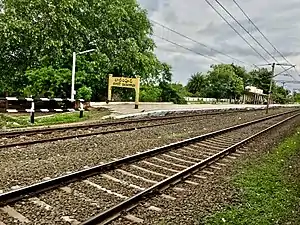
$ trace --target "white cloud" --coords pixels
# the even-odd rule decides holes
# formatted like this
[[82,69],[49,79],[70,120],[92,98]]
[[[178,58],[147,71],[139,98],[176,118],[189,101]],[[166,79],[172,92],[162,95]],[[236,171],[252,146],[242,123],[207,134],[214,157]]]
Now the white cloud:
[[[149,18],[165,25],[198,41],[250,64],[260,64],[265,63],[213,10],[204,0],[139,0],[141,6],[147,9]],[[261,30],[270,40],[286,57],[290,62],[300,66],[300,38],[297,31],[299,30],[300,26],[298,22],[300,18],[299,12],[300,4],[299,0],[236,0]],[[165,61],[173,66],[174,80],[186,83],[191,74],[198,71],[206,72],[211,64],[215,62],[187,51],[157,38],[155,38],[157,46],[156,53],[161,60]],[[225,57],[210,51],[192,42],[155,25],[154,28],[154,33],[184,46],[217,58],[228,63],[233,61],[229,58]],[[257,39],[265,48],[281,62],[285,62],[259,34],[234,4],[232,0],[219,0]],[[274,61],[249,37],[246,34],[213,0],[209,0],[259,52],[271,62]],[[295,71],[293,71],[294,76],[299,80]],[[279,66],[276,71],[279,72],[282,70]],[[284,76],[277,79],[289,79]],[[288,85],[294,87],[295,85]]]

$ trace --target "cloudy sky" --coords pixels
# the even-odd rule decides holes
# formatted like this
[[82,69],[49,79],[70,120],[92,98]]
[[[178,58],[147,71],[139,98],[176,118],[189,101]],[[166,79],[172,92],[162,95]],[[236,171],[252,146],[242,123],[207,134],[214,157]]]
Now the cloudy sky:
[[[204,0],[138,0],[143,8],[147,9],[149,18],[190,37],[212,48],[227,54],[237,59],[247,63],[248,64],[237,63],[244,66],[248,69],[252,69],[251,65],[265,64],[266,62],[241,39]],[[290,62],[297,65],[300,72],[300,40],[299,33],[300,27],[299,16],[300,0],[237,0],[236,1],[266,36],[287,59]],[[156,53],[161,60],[171,64],[173,68],[174,80],[185,84],[192,73],[200,71],[204,72],[209,69],[209,65],[217,62],[181,48],[154,36],[157,46]],[[232,59],[218,53],[177,35],[158,25],[154,25],[154,33],[155,35],[169,40],[176,43],[225,63],[233,63]],[[232,0],[219,0],[264,47],[280,62],[286,63],[286,61],[272,48],[247,19],[237,7]],[[245,38],[269,63],[275,61],[243,30],[226,13],[214,0],[208,0]],[[279,76],[275,79],[293,81],[293,79],[287,76]],[[291,70],[291,74],[300,82],[300,77],[295,70]],[[300,88],[300,84],[285,84],[290,88]],[[275,71],[280,73],[283,69],[278,66]]]

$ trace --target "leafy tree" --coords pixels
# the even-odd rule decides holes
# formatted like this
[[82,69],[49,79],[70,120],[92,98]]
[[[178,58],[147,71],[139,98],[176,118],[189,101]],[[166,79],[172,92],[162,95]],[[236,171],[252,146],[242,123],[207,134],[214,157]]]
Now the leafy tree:
[[294,92],[293,94],[293,98],[294,102],[300,103],[300,93]]
[[235,74],[234,68],[230,65],[222,64],[218,65],[213,65],[211,66],[212,70],[208,72],[207,79],[208,83],[207,92],[208,96],[214,98],[218,99],[225,98],[234,98],[238,97],[242,94],[243,90],[243,80]]
[[265,94],[268,94],[269,92],[270,83],[272,75],[272,72],[265,68],[259,68],[261,69],[256,69],[252,71],[250,71],[251,81],[250,80],[251,85],[263,90]]
[[153,32],[145,11],[141,9],[135,0],[108,0],[96,1],[84,0],[80,1],[72,0],[2,0],[4,11],[0,15],[0,69],[2,73],[1,85],[3,89],[12,93],[22,93],[30,79],[25,71],[52,67],[55,71],[61,68],[70,70],[72,65],[72,53],[96,48],[96,52],[78,56],[77,63],[77,71],[83,71],[85,77],[77,80],[82,85],[93,88],[93,98],[102,98],[106,93],[107,77],[109,73],[132,77],[139,75],[145,80],[169,79],[167,64],[161,64],[153,52],[155,45],[148,35]]
[[282,87],[275,85],[273,88],[272,92],[272,96],[274,101],[281,104],[285,104],[289,102],[290,102],[290,98],[288,96],[290,92]]
[[32,95],[38,97],[60,97],[65,98],[69,96],[70,92],[70,86],[69,82],[71,78],[71,71],[67,69],[54,69],[51,67],[44,67],[44,68],[26,71],[27,82],[27,86],[24,90],[24,94],[28,96]]
[[244,67],[239,66],[232,64],[231,63],[232,68],[233,66],[234,72],[238,77],[242,79],[244,88],[245,90],[245,87],[251,84],[251,76],[246,70]]
[[180,83],[171,83],[171,86],[180,96],[185,97],[186,97],[190,94],[187,90],[185,86],[184,86]]
[[191,93],[200,97],[204,97],[206,96],[206,92],[207,80],[205,76],[201,73],[196,73],[192,75],[188,82],[187,86],[187,90]]
[[161,66],[161,72],[162,76],[161,77],[160,82],[166,82],[170,83],[172,79],[172,71],[171,73],[172,68],[171,66],[165,63],[162,63]]

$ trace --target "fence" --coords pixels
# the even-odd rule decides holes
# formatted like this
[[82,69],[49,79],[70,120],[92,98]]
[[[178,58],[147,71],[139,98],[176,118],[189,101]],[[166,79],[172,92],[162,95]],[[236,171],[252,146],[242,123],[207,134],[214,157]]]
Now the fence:
[[80,115],[82,119],[84,110],[83,105],[84,99],[75,100],[58,98],[29,98],[9,97],[0,98],[0,112],[13,113],[30,113],[30,119],[31,123],[34,123],[34,112],[47,113],[54,113],[71,112],[75,112],[79,107]]
[[[189,102],[201,102],[208,103],[215,102],[218,100],[214,98],[210,98],[194,97],[185,97],[185,100]],[[230,100],[231,99],[219,99],[220,102],[228,102],[229,104]]]

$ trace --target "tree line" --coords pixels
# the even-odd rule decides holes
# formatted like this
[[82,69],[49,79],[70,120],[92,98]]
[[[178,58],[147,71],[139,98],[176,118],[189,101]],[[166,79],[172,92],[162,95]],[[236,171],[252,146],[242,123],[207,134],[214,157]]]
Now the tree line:
[[[0,95],[17,96],[54,97],[70,98],[71,86],[72,53],[96,48],[95,52],[82,55],[78,55],[76,63],[76,98],[81,98],[97,101],[106,100],[108,75],[131,77],[140,76],[142,81],[141,90],[141,101],[172,101],[176,103],[185,103],[184,96],[194,96],[219,98],[237,98],[243,94],[245,86],[252,85],[262,89],[267,93],[270,80],[270,72],[266,69],[262,69],[246,72],[244,68],[234,65],[212,65],[211,70],[206,73],[197,73],[192,76],[185,88],[182,84],[172,83],[172,67],[166,63],[159,61],[154,53],[155,43],[150,37],[152,33],[152,26],[147,17],[147,12],[140,7],[136,0],[80,0],[0,0],[0,69],[1,73],[0,86]],[[135,96],[132,90],[117,89],[113,91],[115,100],[128,100]],[[288,92],[282,88],[275,86],[277,97],[281,102],[286,101]]]
[[[0,93],[13,96],[62,97],[70,97],[71,84],[72,53],[93,49],[97,49],[93,53],[78,55],[76,65],[76,82],[77,98],[86,98],[96,100],[104,100],[107,90],[107,79],[108,75],[132,77],[139,75],[145,83],[169,82],[171,80],[170,65],[159,61],[154,53],[155,43],[150,37],[152,33],[152,27],[147,17],[147,12],[141,8],[135,0],[91,0],[59,0],[0,0],[0,69],[1,73],[0,88]],[[128,91],[124,91],[125,97]]]
[[[178,98],[178,102],[184,103],[183,97],[191,97],[214,98],[218,100],[223,99],[228,99],[233,101],[231,102],[238,102],[247,91],[246,86],[254,86],[257,88],[262,89],[264,94],[268,94],[272,76],[272,72],[266,68],[258,68],[247,72],[244,67],[232,64],[219,64],[217,65],[211,65],[210,70],[205,73],[201,72],[197,72],[190,77],[186,86],[178,83],[171,84],[172,88],[177,91]],[[298,95],[294,92],[292,96],[289,91],[278,85],[272,80],[272,98],[275,102],[283,104],[295,101],[300,98],[294,97]],[[142,97],[149,101],[161,101],[159,85],[147,86],[142,91]]]
[[[220,99],[224,98],[236,100],[241,98],[246,92],[246,86],[254,86],[257,88],[262,89],[264,94],[268,94],[271,80],[273,75],[271,71],[266,68],[258,68],[248,72],[243,67],[232,64],[220,64],[218,65],[212,65],[210,70],[206,73],[197,73],[191,76],[186,87],[191,96],[204,97]],[[276,84],[272,79],[272,97],[275,102],[280,103],[287,103],[293,100],[289,97],[290,92],[281,86],[276,85]]]

